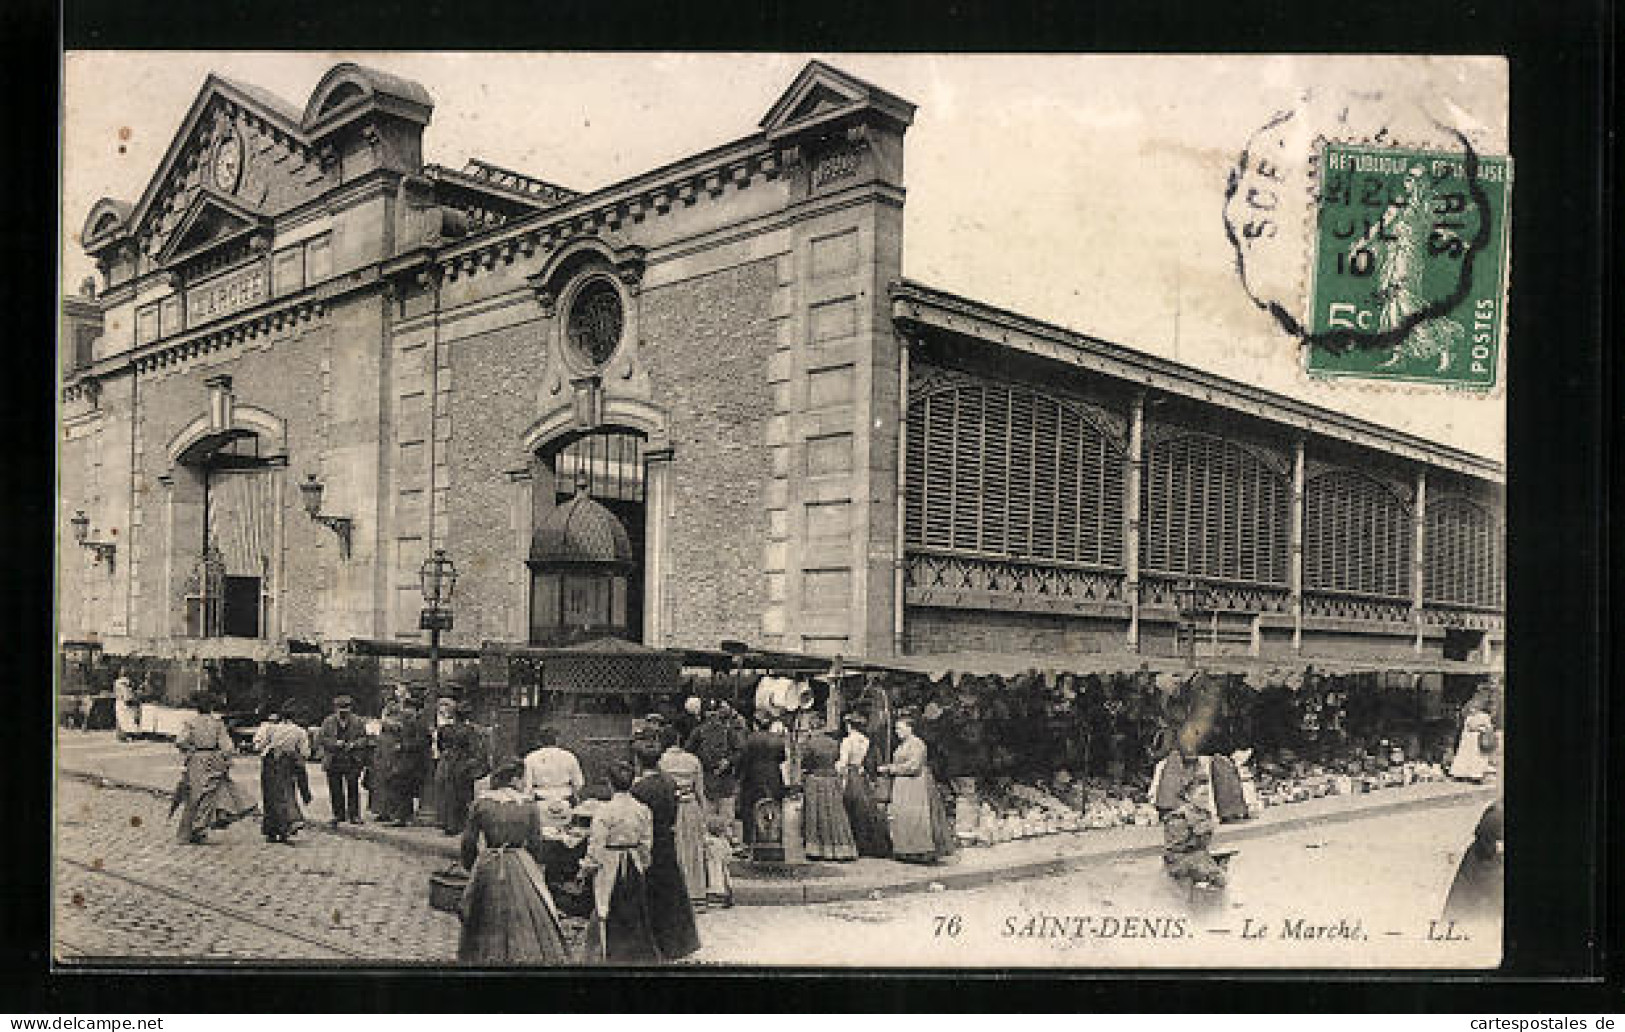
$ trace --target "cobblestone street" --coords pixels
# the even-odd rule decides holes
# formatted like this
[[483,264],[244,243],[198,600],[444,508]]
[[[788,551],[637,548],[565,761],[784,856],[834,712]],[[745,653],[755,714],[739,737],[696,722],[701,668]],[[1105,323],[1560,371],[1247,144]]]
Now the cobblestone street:
[[[54,901],[55,935],[59,957],[350,962],[450,962],[455,955],[458,920],[427,905],[427,879],[436,866],[431,860],[380,844],[307,830],[293,847],[267,845],[252,819],[212,833],[207,845],[177,845],[167,802],[150,794],[107,788],[64,777],[59,783]],[[236,771],[240,784],[249,771]]]
[[[1486,800],[1464,799],[1446,805],[1287,831],[1242,841],[1225,895],[1206,904],[1194,903],[1165,876],[1158,856],[1106,859],[1064,875],[876,900],[787,907],[736,908],[707,915],[701,925],[706,944],[694,959],[702,963],[891,966],[1134,967],[1160,966],[1465,967],[1492,965],[1499,959],[1498,927],[1450,933],[1432,926]],[[1227,848],[1222,829],[1214,849]]]
[[[1431,926],[1484,801],[1465,799],[1422,809],[1286,831],[1244,841],[1224,899],[1202,908],[1173,890],[1155,857],[1108,859],[1061,876],[866,901],[734,908],[699,915],[703,949],[689,961],[698,964],[1000,965],[1085,967],[1214,965],[1453,966],[1492,963],[1499,952],[1492,933],[1440,940]],[[211,834],[208,845],[176,845],[165,799],[66,777],[59,784],[55,905],[57,954],[64,960],[454,964],[458,918],[427,906],[427,877],[444,862],[386,844],[309,829],[294,847],[267,846],[252,819]],[[1354,934],[1298,938],[1286,926],[1299,919],[1309,926],[1358,927]],[[1246,937],[1246,920],[1265,934]]]

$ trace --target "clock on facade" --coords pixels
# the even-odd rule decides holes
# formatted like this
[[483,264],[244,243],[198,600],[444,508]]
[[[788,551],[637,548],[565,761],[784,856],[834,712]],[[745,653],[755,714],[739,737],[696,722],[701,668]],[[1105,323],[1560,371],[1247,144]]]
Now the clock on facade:
[[213,172],[216,185],[222,190],[228,193],[235,192],[241,174],[242,158],[242,145],[240,137],[233,134],[222,139],[215,150]]

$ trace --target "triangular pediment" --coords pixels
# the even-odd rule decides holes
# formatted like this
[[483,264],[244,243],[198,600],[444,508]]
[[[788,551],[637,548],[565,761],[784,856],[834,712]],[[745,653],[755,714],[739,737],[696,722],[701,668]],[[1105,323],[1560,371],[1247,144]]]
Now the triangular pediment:
[[771,139],[813,130],[863,111],[877,112],[903,125],[911,123],[915,106],[893,94],[820,61],[811,61],[762,119],[760,125]]
[[787,124],[860,104],[862,99],[842,92],[819,83],[808,94],[795,108],[786,119]]
[[[296,205],[318,194],[327,180],[316,150],[301,130],[298,112],[266,92],[210,75],[205,82],[125,225],[137,248],[152,261],[167,260],[207,243],[196,235],[217,230],[228,212],[236,211],[251,219]],[[208,212],[201,211],[199,201],[207,192],[218,204]],[[233,151],[229,158],[220,157],[222,148]],[[190,236],[190,243],[176,235]]]
[[209,188],[203,188],[180,220],[157,259],[161,266],[182,261],[258,229],[268,221],[264,216]]

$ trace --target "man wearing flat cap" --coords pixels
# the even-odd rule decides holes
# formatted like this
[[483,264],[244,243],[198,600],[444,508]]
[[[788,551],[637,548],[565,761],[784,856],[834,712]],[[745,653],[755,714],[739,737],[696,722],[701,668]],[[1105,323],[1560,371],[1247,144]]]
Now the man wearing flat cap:
[[331,825],[336,828],[341,822],[363,824],[360,800],[360,775],[367,762],[367,734],[364,723],[353,711],[353,699],[348,695],[339,695],[333,699],[334,712],[325,718],[318,733],[329,790],[332,815]]

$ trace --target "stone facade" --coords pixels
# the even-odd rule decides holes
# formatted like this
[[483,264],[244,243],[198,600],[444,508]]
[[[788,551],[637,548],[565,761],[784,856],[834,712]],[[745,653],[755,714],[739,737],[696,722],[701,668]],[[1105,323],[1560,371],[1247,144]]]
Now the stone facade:
[[[280,658],[293,642],[337,646],[351,639],[418,639],[418,566],[433,548],[446,548],[461,571],[449,646],[526,639],[530,605],[529,532],[555,498],[554,457],[567,443],[605,430],[638,436],[646,464],[642,628],[649,643],[712,647],[725,638],[831,653],[889,647],[898,352],[884,290],[901,271],[902,141],[913,107],[883,91],[814,62],[746,138],[588,196],[474,161],[460,173],[421,164],[419,138],[433,103],[420,87],[372,70],[342,64],[319,84],[303,113],[220,79],[206,83],[145,195],[134,204],[105,199],[90,212],[83,237],[107,279],[95,308],[106,323],[91,360],[65,373],[62,497],[120,543],[117,561],[92,568],[64,552],[61,609],[66,638],[83,634],[115,653]],[[586,362],[570,337],[574,300],[593,282],[613,285],[622,320],[608,353]],[[253,638],[206,624],[242,622],[247,591],[261,596]],[[315,520],[302,489],[320,485]]]

